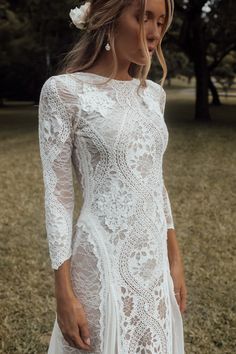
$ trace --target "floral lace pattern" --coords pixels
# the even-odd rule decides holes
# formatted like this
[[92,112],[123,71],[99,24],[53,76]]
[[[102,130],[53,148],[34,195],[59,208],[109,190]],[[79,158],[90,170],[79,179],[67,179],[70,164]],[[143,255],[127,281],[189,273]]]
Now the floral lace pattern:
[[95,111],[101,114],[101,116],[106,117],[111,111],[115,103],[112,98],[108,96],[105,92],[98,92],[95,88],[91,89],[91,84],[90,86],[86,85],[83,89],[82,93],[79,96],[80,105],[81,109],[84,113],[88,115]]
[[[46,225],[52,268],[57,270],[66,260],[71,259],[71,279],[74,291],[83,304],[87,314],[94,354],[184,354],[182,320],[175,297],[169,269],[167,246],[167,230],[174,227],[170,201],[164,182],[162,166],[163,157],[168,141],[168,132],[164,119],[164,111],[166,96],[163,87],[147,79],[147,87],[141,89],[141,94],[137,93],[139,80],[124,81],[112,80],[104,85],[96,85],[105,79],[96,74],[77,73],[54,76],[46,81],[41,92],[39,110],[39,139],[45,189],[45,207]],[[55,322],[48,354],[83,354],[82,350],[71,348],[63,337],[57,322]],[[83,205],[75,225],[73,225],[74,195],[72,167],[81,186],[83,195]]]

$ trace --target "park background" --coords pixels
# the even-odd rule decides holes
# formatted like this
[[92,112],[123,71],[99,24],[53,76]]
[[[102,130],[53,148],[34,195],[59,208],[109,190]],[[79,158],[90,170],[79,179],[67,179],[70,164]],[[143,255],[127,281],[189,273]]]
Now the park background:
[[[177,0],[175,4],[175,19],[164,41],[163,46],[169,70],[165,86],[167,97],[165,117],[169,132],[169,142],[164,161],[165,180],[171,201],[176,230],[184,262],[188,297],[187,311],[183,316],[186,354],[234,354],[236,350],[236,257],[235,216],[236,138],[236,1],[226,0]],[[0,320],[1,354],[46,353],[55,316],[54,277],[49,258],[44,216],[44,191],[38,141],[38,103],[41,87],[48,77],[55,74],[64,55],[81,35],[79,31],[71,26],[68,14],[80,2],[68,0],[60,1],[32,0],[10,1],[2,0],[0,4],[0,115],[0,189],[1,195],[0,220],[0,293],[1,305]],[[154,61],[149,77],[158,83],[161,78],[160,66]],[[75,184],[76,203],[75,219],[80,209],[82,200],[77,184]]]

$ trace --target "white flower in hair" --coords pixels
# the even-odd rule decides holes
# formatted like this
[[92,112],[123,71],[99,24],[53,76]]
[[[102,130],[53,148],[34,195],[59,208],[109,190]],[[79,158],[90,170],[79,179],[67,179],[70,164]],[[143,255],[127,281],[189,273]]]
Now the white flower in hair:
[[80,29],[84,29],[85,27],[86,22],[86,18],[90,9],[90,6],[91,4],[88,0],[86,3],[78,8],[78,7],[71,9],[69,15],[73,23],[76,27]]

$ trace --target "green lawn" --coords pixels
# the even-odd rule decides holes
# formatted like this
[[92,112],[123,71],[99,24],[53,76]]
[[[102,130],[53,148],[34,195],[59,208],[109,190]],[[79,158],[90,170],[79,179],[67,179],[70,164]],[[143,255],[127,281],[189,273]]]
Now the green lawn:
[[[184,322],[186,354],[234,354],[236,345],[236,307],[235,298],[236,290],[235,261],[236,242],[234,225],[236,217],[235,189],[236,175],[236,102],[232,99],[224,100],[225,106],[211,109],[213,120],[210,124],[202,125],[193,121],[193,94],[186,92],[181,95],[173,89],[168,92],[168,101],[166,111],[166,121],[169,131],[169,143],[164,162],[165,182],[168,189],[178,238],[184,259],[186,279],[188,290],[188,311],[183,317]],[[1,301],[0,324],[0,336],[2,340],[0,352],[5,354],[46,353],[55,315],[54,286],[54,277],[49,258],[44,222],[43,188],[41,166],[39,155],[37,125],[37,107],[14,106],[0,109],[0,183],[1,203],[0,216],[1,224],[0,263]],[[76,185],[77,202],[74,216],[80,211],[81,197]]]

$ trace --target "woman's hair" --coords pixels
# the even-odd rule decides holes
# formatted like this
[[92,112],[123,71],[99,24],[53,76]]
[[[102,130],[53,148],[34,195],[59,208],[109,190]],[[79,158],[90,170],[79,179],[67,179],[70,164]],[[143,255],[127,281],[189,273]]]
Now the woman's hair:
[[[114,69],[108,80],[113,79],[116,75],[118,63],[115,48],[115,34],[119,17],[124,9],[131,4],[135,0],[90,0],[91,5],[87,20],[86,29],[79,40],[65,57],[62,63],[62,69],[59,73],[72,73],[85,70],[91,67],[99,57],[103,50],[108,40],[109,41],[114,61]],[[140,3],[140,37],[143,48],[147,58],[147,65],[139,65],[132,62],[129,69],[129,73],[132,77],[140,79],[141,86],[146,86],[146,79],[151,66],[151,61],[146,42],[144,23],[146,0],[138,0]],[[167,74],[167,67],[161,46],[162,40],[172,21],[174,9],[174,0],[165,0],[166,10],[166,17],[161,38],[155,51],[158,59],[162,67],[163,72],[163,76],[161,80],[161,85],[163,85]]]

